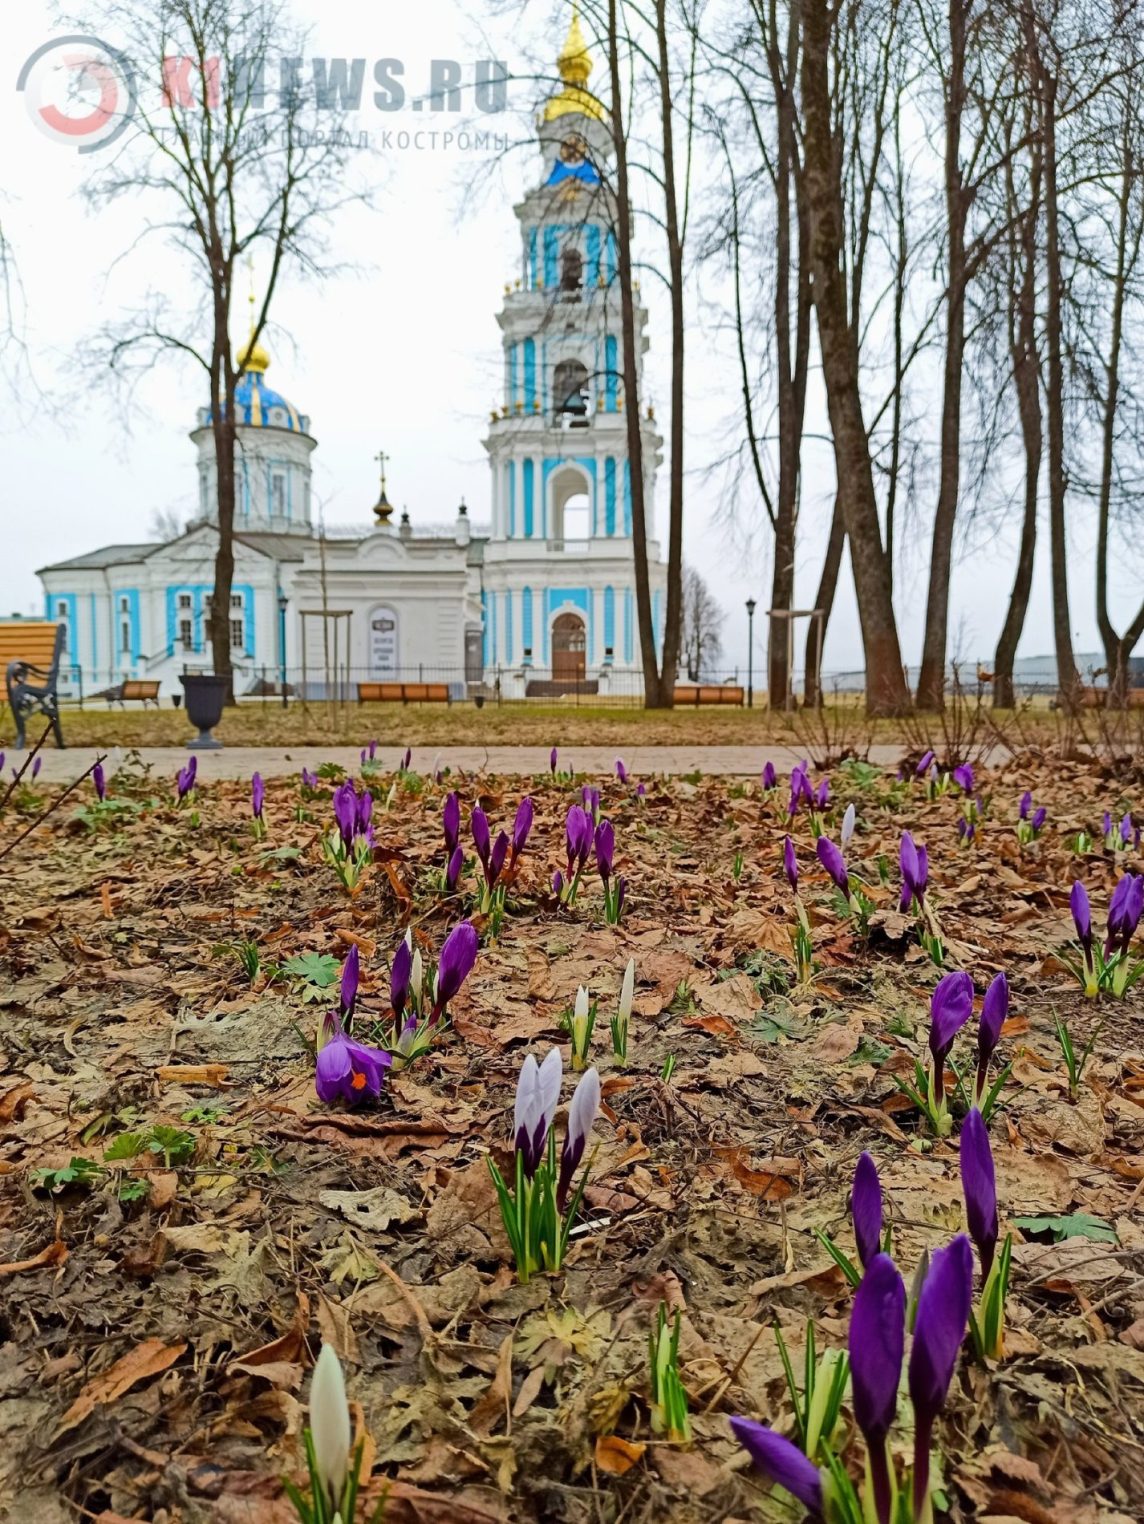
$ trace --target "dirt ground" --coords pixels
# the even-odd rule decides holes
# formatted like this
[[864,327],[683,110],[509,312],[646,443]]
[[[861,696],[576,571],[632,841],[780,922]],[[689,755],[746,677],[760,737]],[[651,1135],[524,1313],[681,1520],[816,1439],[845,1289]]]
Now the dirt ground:
[[[955,1139],[935,1141],[896,1084],[924,1053],[935,969],[897,905],[899,833],[907,825],[926,846],[949,966],[969,970],[979,999],[996,971],[1008,973],[1012,1002],[997,1061],[1014,1064],[991,1127],[1003,1228],[1015,1238],[1005,1358],[985,1366],[964,1351],[938,1435],[943,1498],[954,1520],[1018,1518],[1033,1524],[1126,1524],[1144,1517],[1144,980],[1123,1000],[1086,1001],[1064,964],[1071,880],[1085,880],[1100,930],[1114,880],[1142,859],[1101,845],[1101,814],[1141,813],[1141,790],[1096,765],[1023,761],[977,779],[985,816],[968,846],[957,838],[958,790],[939,798],[859,763],[834,767],[824,828],[835,840],[848,802],[858,816],[847,859],[877,907],[865,938],[835,905],[804,810],[792,822],[818,967],[812,984],[796,984],[790,937],[795,914],[779,860],[789,794],[722,779],[612,782],[603,791],[630,897],[620,926],[605,925],[595,879],[568,910],[550,896],[574,783],[535,779],[536,818],[498,938],[485,941],[440,1045],[388,1083],[376,1107],[347,1110],[317,1100],[309,1044],[332,995],[315,984],[318,960],[361,950],[360,1036],[388,1011],[389,959],[409,925],[429,960],[472,905],[473,863],[456,898],[441,891],[443,785],[420,777],[373,777],[376,860],[351,900],[321,857],[334,777],[308,795],[290,778],[268,784],[265,841],[252,837],[248,786],[215,782],[177,810],[170,780],[124,770],[101,808],[88,785],[0,860],[0,1509],[22,1524],[138,1520],[169,1524],[286,1524],[281,1475],[298,1476],[310,1368],[322,1338],[342,1356],[371,1482],[388,1524],[794,1520],[798,1514],[749,1469],[727,1426],[732,1413],[787,1425],[790,1409],[772,1325],[779,1323],[799,1370],[808,1316],[821,1344],[844,1344],[852,1290],[815,1235],[824,1229],[853,1255],[847,1193],[860,1150],[876,1157],[907,1285],[920,1256],[965,1226]],[[515,1079],[524,1053],[569,1044],[561,1023],[581,982],[601,1001],[592,1054],[605,1083],[590,1185],[565,1274],[516,1284],[485,1160],[508,1165]],[[672,1445],[650,1432],[647,1335],[660,1302],[682,1311],[680,1365],[692,1416],[692,1444]],[[628,1066],[614,1063],[607,1024],[629,956],[638,976]],[[463,784],[463,841],[473,802],[510,828],[523,780]],[[21,786],[0,815],[0,852],[54,795]],[[1053,1014],[1093,1053],[1070,1100]],[[1024,789],[1049,811],[1040,840],[1022,847],[1014,829]],[[405,740],[462,715],[400,715]],[[976,1017],[952,1056],[971,1071]],[[894,1449],[909,1454],[908,1404],[901,1403]],[[758,723],[751,715],[700,716],[713,727]],[[182,729],[181,714],[125,722]]]

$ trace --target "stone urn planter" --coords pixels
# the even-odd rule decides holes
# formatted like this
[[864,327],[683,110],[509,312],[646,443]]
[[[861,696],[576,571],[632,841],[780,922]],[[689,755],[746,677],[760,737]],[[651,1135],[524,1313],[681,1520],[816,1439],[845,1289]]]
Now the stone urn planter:
[[221,719],[228,687],[228,678],[213,674],[184,674],[179,678],[185,692],[187,716],[200,733],[186,743],[189,749],[221,749],[223,744],[210,733]]

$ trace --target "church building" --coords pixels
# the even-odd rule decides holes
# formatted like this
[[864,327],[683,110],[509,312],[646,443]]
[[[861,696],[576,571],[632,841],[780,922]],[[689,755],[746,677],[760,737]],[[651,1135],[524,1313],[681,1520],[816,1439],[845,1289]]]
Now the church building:
[[[407,512],[395,523],[382,465],[380,493],[369,528],[318,532],[311,502],[311,457],[317,445],[309,417],[267,384],[269,355],[249,343],[238,359],[235,563],[229,616],[237,693],[272,692],[285,674],[291,688],[317,698],[336,681],[350,697],[361,680],[447,681],[458,698],[492,690],[518,697],[639,688],[641,664],[636,618],[630,469],[622,372],[613,197],[599,174],[611,150],[604,109],[587,88],[592,63],[576,16],[558,60],[562,86],[540,113],[540,180],[515,210],[520,230],[520,273],[506,285],[501,313],[504,389],[484,439],[491,470],[491,524],[475,527],[463,502],[446,527],[413,526]],[[190,435],[197,452],[199,511],[182,535],[165,542],[116,544],[40,569],[48,617],[67,626],[61,691],[99,692],[127,678],[159,679],[163,694],[179,692],[179,674],[211,670],[207,624],[217,543],[214,448],[209,409],[203,408]],[[654,479],[662,445],[651,408],[641,420],[654,625],[661,642],[665,575],[653,532]],[[637,308],[638,364],[648,346],[645,309]]]

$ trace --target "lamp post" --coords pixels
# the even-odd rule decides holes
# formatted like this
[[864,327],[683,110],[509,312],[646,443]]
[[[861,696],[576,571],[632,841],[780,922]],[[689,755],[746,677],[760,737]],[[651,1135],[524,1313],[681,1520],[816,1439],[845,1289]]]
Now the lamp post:
[[287,597],[280,590],[277,600],[279,619],[279,645],[282,706],[284,710],[288,707],[287,693],[286,662],[286,611],[288,603]]
[[756,600],[749,598],[746,602],[746,608],[748,616],[748,668],[747,707],[753,707],[753,619],[756,607]]

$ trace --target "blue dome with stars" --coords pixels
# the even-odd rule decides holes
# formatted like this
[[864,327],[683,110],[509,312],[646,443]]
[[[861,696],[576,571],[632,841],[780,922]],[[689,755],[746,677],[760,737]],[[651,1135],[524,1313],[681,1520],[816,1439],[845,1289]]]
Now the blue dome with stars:
[[[301,413],[284,397],[266,384],[265,373],[271,363],[263,346],[248,344],[235,358],[240,370],[235,393],[236,420],[239,425],[258,428],[279,428],[298,433],[308,433],[310,419]],[[203,421],[209,423],[212,415],[207,409]]]

